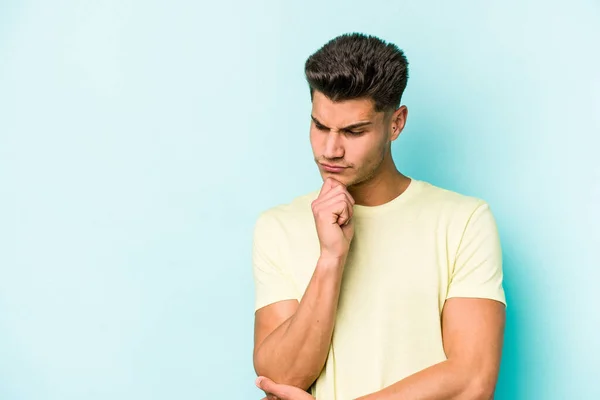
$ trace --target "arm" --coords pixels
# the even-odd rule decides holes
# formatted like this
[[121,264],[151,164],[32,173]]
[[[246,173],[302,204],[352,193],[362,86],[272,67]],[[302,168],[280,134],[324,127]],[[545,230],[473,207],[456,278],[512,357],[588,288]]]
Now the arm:
[[[502,283],[503,279],[501,249],[494,219],[486,203],[480,203],[472,213],[468,221],[458,246],[448,292],[441,317],[443,342],[446,360],[416,373],[377,392],[361,397],[356,400],[444,400],[448,399],[485,400],[492,398],[499,370],[505,320],[505,298]],[[311,399],[310,395],[291,386],[276,384],[265,378],[258,382],[260,387],[284,400]]]
[[442,330],[443,344],[447,360],[416,373],[380,391],[360,399],[376,400],[381,399],[426,399],[439,400],[444,399],[489,400],[493,395],[499,369],[505,320],[505,297],[502,285],[502,253],[496,223],[488,205],[481,201],[471,213],[466,223],[457,249],[447,297],[442,313]]
[[505,317],[505,305],[495,300],[468,298],[453,298],[447,300],[444,307],[442,320],[444,349],[447,355],[447,360],[416,373],[378,392],[360,398],[359,400],[391,400],[395,399],[426,400],[458,399],[475,400],[488,400],[492,398],[498,374],[501,355]]
[[317,378],[325,363],[329,350],[337,308],[342,272],[345,259],[329,259],[321,258],[318,262],[311,280],[301,301],[287,300],[275,303],[257,310],[255,317],[255,330],[254,365],[258,375],[267,376],[276,382],[294,386],[307,390]]
[[301,301],[289,300],[296,298],[294,285],[281,259],[277,259],[278,246],[265,238],[275,238],[283,236],[269,229],[262,218],[257,225],[254,243],[254,268],[257,298],[255,324],[254,367],[258,375],[267,377],[280,384],[286,384],[307,390],[320,374],[328,355],[336,314],[344,266],[354,232],[352,217],[353,200],[343,185],[329,177],[324,183],[319,196],[311,204],[320,246],[320,256]]

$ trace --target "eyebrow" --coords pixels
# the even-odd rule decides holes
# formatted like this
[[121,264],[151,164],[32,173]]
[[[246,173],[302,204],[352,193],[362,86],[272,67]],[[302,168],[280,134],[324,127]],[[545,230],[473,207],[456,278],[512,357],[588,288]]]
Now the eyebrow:
[[[362,121],[347,126],[340,129],[341,130],[349,130],[372,124],[372,122],[370,121]],[[319,121],[313,116],[311,115],[312,120],[318,125],[322,126],[323,128],[330,129],[330,128],[326,126]]]

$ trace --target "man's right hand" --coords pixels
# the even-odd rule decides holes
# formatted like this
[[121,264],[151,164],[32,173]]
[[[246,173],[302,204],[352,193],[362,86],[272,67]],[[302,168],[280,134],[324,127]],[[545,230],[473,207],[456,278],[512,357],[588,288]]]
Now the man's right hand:
[[324,182],[318,197],[311,204],[320,244],[321,257],[328,258],[344,258],[347,256],[354,233],[353,212],[353,205],[356,203],[343,184],[332,178],[327,178]]
[[[291,292],[288,300],[280,300],[256,310],[255,327],[254,365],[257,374],[268,377],[276,382],[307,391],[319,376],[326,363],[330,347],[336,315],[344,266],[354,232],[353,219],[352,220],[354,201],[343,184],[333,179],[326,179],[318,197],[311,203],[320,245],[321,255],[318,259],[311,278],[299,302]],[[288,282],[289,277],[278,270],[279,282]],[[303,398],[310,399],[309,394],[305,393]],[[281,268],[290,268],[282,263]],[[310,264],[303,268],[313,268]],[[272,281],[277,286],[278,281]]]

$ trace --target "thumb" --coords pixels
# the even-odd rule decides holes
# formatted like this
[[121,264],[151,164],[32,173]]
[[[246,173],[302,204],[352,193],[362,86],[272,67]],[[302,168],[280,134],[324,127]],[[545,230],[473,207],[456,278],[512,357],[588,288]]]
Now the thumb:
[[283,400],[287,399],[289,394],[289,390],[287,386],[278,384],[274,382],[270,379],[262,376],[259,376],[256,381],[256,386],[267,393],[274,395]]

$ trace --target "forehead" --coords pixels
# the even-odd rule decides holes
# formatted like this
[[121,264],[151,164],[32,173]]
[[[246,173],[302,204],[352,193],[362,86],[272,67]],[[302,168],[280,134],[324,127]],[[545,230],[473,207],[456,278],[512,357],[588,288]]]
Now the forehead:
[[369,120],[373,122],[377,122],[383,113],[374,111],[374,102],[368,98],[356,99],[334,102],[319,91],[315,91],[313,95],[312,108],[312,115],[322,123],[328,126],[343,126],[355,123],[361,121]]

